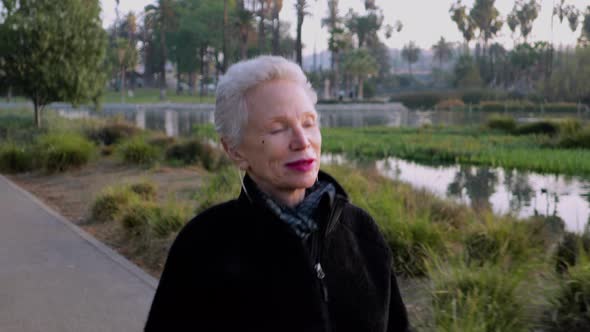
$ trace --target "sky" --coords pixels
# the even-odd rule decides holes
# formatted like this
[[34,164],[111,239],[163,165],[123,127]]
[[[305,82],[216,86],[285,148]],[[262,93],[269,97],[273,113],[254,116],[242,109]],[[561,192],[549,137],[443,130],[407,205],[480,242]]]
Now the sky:
[[[443,36],[447,41],[456,42],[462,41],[462,37],[455,24],[450,18],[449,10],[454,1],[450,0],[376,0],[376,4],[383,10],[385,24],[393,24],[399,19],[403,25],[402,31],[394,33],[390,39],[381,38],[388,47],[395,48],[401,48],[410,41],[414,41],[420,48],[429,49]],[[541,0],[541,10],[539,16],[534,24],[530,41],[542,40],[551,41],[556,45],[574,45],[580,34],[581,22],[575,34],[570,30],[566,20],[560,24],[558,19],[554,18],[552,33],[551,27],[552,7],[560,0]],[[312,15],[305,18],[302,33],[302,39],[305,46],[303,50],[304,55],[313,54],[314,48],[319,52],[327,49],[328,34],[326,29],[321,27],[320,21],[327,13],[327,0],[309,0],[309,11]],[[152,0],[120,0],[119,11],[121,16],[130,11],[141,12],[145,5],[156,2]],[[295,37],[295,25],[296,19],[294,5],[296,0],[284,0],[283,9],[280,14],[280,20],[291,22],[292,37]],[[101,0],[103,25],[108,26],[115,20],[115,0]],[[339,0],[340,15],[344,15],[350,7],[359,13],[364,13],[364,0]],[[510,49],[514,43],[510,31],[505,23],[503,28],[496,40]],[[504,18],[511,11],[515,0],[496,0],[496,6]],[[582,11],[590,4],[589,0],[566,0],[566,4],[572,4]],[[463,0],[464,4],[470,8],[475,0]]]

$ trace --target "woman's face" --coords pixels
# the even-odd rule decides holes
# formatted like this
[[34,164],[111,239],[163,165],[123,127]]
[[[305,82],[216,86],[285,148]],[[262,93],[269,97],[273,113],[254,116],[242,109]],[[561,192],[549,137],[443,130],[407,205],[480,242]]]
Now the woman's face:
[[237,150],[243,160],[238,162],[239,166],[246,169],[248,173],[262,190],[271,194],[285,194],[295,191],[303,191],[314,184],[320,167],[321,139],[317,113],[314,106],[303,88],[296,83],[284,80],[273,80],[261,84],[246,93],[246,99],[248,116],[241,143]]

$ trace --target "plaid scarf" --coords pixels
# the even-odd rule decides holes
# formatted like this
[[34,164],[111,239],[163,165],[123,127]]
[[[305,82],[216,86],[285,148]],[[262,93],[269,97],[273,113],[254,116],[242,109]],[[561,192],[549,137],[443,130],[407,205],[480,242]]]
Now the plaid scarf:
[[335,196],[336,190],[332,183],[325,181],[319,181],[310,188],[306,189],[305,197],[303,201],[293,208],[281,204],[277,202],[272,198],[263,192],[255,185],[252,186],[251,194],[257,199],[264,203],[279,219],[288,224],[298,237],[304,239],[310,234],[318,229],[317,223],[314,219],[314,214],[324,194],[328,194],[331,198]]

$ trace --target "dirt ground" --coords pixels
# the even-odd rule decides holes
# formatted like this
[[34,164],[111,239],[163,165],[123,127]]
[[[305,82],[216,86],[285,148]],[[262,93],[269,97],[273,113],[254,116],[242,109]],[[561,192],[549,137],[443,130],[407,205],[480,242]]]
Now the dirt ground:
[[57,211],[69,220],[76,224],[99,240],[108,245],[156,277],[160,274],[161,266],[154,268],[152,264],[147,264],[142,257],[133,254],[126,238],[121,233],[121,229],[114,223],[97,224],[88,222],[91,207],[97,195],[106,187],[148,180],[156,184],[158,189],[158,201],[164,202],[169,199],[190,202],[194,202],[194,194],[201,184],[206,171],[199,167],[176,167],[156,166],[148,169],[136,166],[124,165],[112,158],[103,157],[81,168],[63,173],[49,174],[41,172],[36,172],[7,175],[7,177]]

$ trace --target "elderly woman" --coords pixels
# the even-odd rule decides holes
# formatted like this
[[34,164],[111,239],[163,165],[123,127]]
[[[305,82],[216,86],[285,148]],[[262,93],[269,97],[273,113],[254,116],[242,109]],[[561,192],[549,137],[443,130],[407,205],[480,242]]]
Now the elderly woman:
[[347,331],[356,332],[407,331],[408,324],[406,312],[392,268],[392,255],[373,219],[364,211],[350,203],[344,190],[333,178],[320,170],[321,140],[318,115],[314,107],[317,97],[299,66],[281,57],[263,56],[232,65],[218,84],[215,114],[216,127],[226,153],[245,174],[239,197],[206,210],[194,218],[182,229],[171,248],[146,324],[145,331],[175,331],[338,332]]

